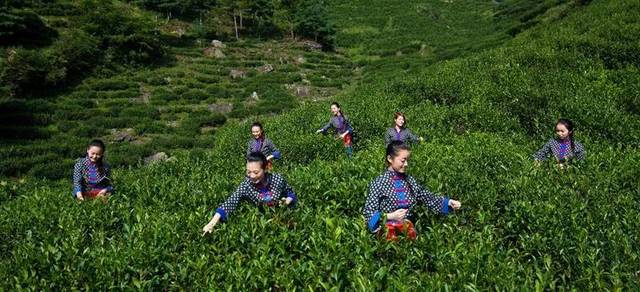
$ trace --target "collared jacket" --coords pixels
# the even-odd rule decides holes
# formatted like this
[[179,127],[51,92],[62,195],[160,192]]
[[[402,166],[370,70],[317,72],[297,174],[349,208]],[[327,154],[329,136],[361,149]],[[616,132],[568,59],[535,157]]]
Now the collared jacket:
[[353,134],[353,129],[350,124],[348,118],[341,114],[342,115],[336,116],[332,116],[329,122],[322,127],[321,130],[325,134],[329,129],[333,127],[334,128],[337,135],[341,135],[348,131],[349,134]]
[[402,129],[398,132],[395,127],[390,127],[392,128],[388,128],[385,134],[385,144],[388,145],[393,141],[400,141],[404,143],[413,142],[419,142],[420,140],[421,139],[410,130],[406,128],[400,128]]
[[73,188],[73,192],[74,196],[78,192],[83,192],[95,190],[107,189],[108,192],[112,192],[113,188],[111,184],[111,167],[105,162],[94,163],[87,157],[77,159],[74,168],[72,180]]
[[255,205],[265,205],[267,206],[276,205],[281,198],[293,198],[289,206],[293,207],[297,202],[297,197],[293,190],[281,174],[272,173],[266,173],[263,183],[255,184],[247,177],[243,180],[234,192],[216,209],[216,213],[220,214],[222,220],[226,221],[229,215],[234,212],[242,201],[245,201]]
[[[369,184],[368,193],[363,211],[363,214],[370,232],[377,232],[381,224],[383,214],[392,212],[402,208],[408,209],[405,219],[411,219],[416,208],[419,204],[423,204],[436,213],[449,214],[449,198],[436,195],[423,187],[411,176],[395,172],[396,171],[386,170]],[[405,192],[402,201],[398,197],[397,189],[401,189]]]
[[578,141],[574,141],[574,149],[571,149],[570,142],[566,141],[559,140],[558,138],[552,138],[540,149],[532,156],[536,160],[544,160],[552,156],[557,160],[562,162],[563,161],[574,158],[578,160],[582,160],[585,158],[586,152],[582,144]]
[[281,158],[281,152],[277,149],[272,140],[263,136],[263,137],[257,139],[253,138],[250,139],[247,144],[247,149],[246,154],[248,155],[253,152],[259,152],[266,156],[272,155],[276,160]]

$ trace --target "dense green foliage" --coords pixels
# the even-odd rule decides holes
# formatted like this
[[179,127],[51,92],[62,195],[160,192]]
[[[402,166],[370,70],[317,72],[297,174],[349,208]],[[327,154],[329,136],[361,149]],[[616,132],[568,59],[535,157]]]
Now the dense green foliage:
[[[8,3],[0,14],[6,20],[2,22],[4,31],[0,40],[0,57],[5,65],[0,69],[0,81],[13,97],[28,98],[51,95],[50,90],[59,89],[82,79],[97,66],[108,68],[127,66],[138,66],[156,63],[164,59],[166,52],[159,38],[157,27],[151,14],[140,11],[116,1],[93,1],[61,2],[55,3],[35,1],[26,4]],[[53,43],[43,48],[33,45]]]
[[[275,164],[275,171],[283,173],[297,191],[301,204],[295,209],[259,210],[245,205],[211,235],[202,238],[199,231],[210,218],[212,209],[222,202],[243,177],[243,150],[248,121],[230,120],[216,132],[213,151],[178,151],[174,161],[143,168],[117,170],[114,176],[117,192],[106,205],[96,201],[79,204],[71,200],[69,182],[31,179],[0,182],[0,267],[1,289],[11,290],[19,288],[50,289],[63,288],[206,289],[431,290],[638,290],[640,216],[638,212],[640,165],[639,79],[638,40],[640,5],[635,1],[539,1],[543,6],[523,4],[530,1],[507,1],[494,7],[482,1],[472,1],[477,13],[497,16],[493,34],[486,34],[487,26],[471,26],[470,10],[457,1],[434,1],[391,9],[375,1],[362,8],[362,15],[391,11],[398,16],[409,15],[422,4],[460,19],[459,26],[450,26],[457,37],[434,45],[436,53],[455,46],[458,58],[445,53],[418,60],[419,53],[381,54],[398,50],[378,43],[364,50],[370,36],[354,41],[343,34],[350,24],[345,16],[354,6],[335,4],[334,17],[339,28],[337,41],[364,69],[367,77],[360,85],[345,88],[337,96],[360,138],[354,157],[347,160],[339,142],[312,133],[328,118],[328,102],[307,103],[277,116],[263,119],[268,134],[283,151],[284,160]],[[430,189],[462,200],[463,208],[451,217],[439,217],[422,211],[417,223],[418,241],[389,244],[374,239],[366,230],[361,214],[368,182],[383,170],[382,135],[396,109],[406,111],[410,128],[428,140],[413,149],[409,172]],[[553,134],[553,122],[560,116],[577,121],[577,139],[585,144],[588,154],[585,162],[561,170],[551,164],[535,167],[529,156]],[[89,80],[84,86],[118,93],[131,87],[123,80]],[[122,120],[143,112],[154,121],[165,112],[129,108]],[[20,117],[29,125],[47,125],[46,116]],[[508,40],[509,30],[532,19],[537,19]],[[405,25],[400,25],[397,33],[377,35],[392,40],[404,35]],[[433,32],[429,26],[415,26],[414,36]],[[466,34],[473,34],[469,44],[457,44]],[[11,113],[25,108],[25,104],[13,103]],[[412,58],[424,67],[406,67]],[[134,84],[139,73],[125,78]],[[432,63],[442,57],[450,60]],[[473,44],[484,39],[485,45]]]

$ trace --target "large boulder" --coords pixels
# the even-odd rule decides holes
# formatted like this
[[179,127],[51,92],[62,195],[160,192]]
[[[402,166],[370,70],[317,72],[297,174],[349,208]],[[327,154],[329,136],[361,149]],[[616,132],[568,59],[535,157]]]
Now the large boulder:
[[266,64],[262,66],[261,66],[256,69],[259,73],[266,73],[271,72],[275,69],[274,68],[272,64]]
[[183,28],[179,27],[170,32],[179,37],[181,37],[186,34],[186,30]]
[[203,54],[208,57],[220,59],[225,57],[225,56],[221,49],[214,47],[208,47],[203,50]]
[[221,42],[222,41],[216,40],[212,40],[211,42],[211,46],[215,48],[221,48],[219,49],[226,48],[226,45]]
[[305,40],[304,42],[303,40],[303,45],[306,50],[313,51],[318,51],[323,49],[323,45],[317,42],[309,40]]
[[295,87],[294,88],[294,92],[296,96],[301,97],[306,97],[310,95],[310,90],[308,86],[297,86]]
[[233,104],[229,103],[219,103],[215,104],[209,104],[208,106],[208,110],[212,112],[224,114],[229,113],[233,110]]
[[169,158],[167,154],[164,152],[161,152],[154,154],[145,158],[144,160],[144,164],[147,165],[153,164],[159,162],[165,161]]
[[111,138],[112,142],[130,142],[136,140],[136,134],[134,129],[132,128],[128,128],[123,130],[113,129],[110,130]]
[[306,61],[304,57],[303,56],[299,56],[294,59],[294,62],[299,65],[304,64]]
[[238,69],[231,69],[229,75],[232,79],[246,78],[246,72]]

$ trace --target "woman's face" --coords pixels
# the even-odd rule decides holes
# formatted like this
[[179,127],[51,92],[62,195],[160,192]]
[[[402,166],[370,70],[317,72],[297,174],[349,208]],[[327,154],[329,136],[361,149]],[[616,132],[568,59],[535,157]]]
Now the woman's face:
[[260,162],[247,162],[246,167],[246,172],[247,176],[253,183],[257,183],[261,181],[265,175],[265,171],[262,167],[262,163]]
[[99,161],[100,161],[103,155],[104,151],[101,147],[95,146],[90,146],[87,150],[87,155],[91,162],[95,163]]
[[405,173],[408,166],[408,161],[410,156],[410,152],[407,150],[400,150],[397,155],[393,157],[390,155],[387,156],[387,160],[389,164],[390,167],[395,171],[399,173]]
[[556,126],[556,133],[559,139],[564,140],[568,138],[570,134],[570,132],[564,124],[560,123],[559,122]]
[[405,120],[403,116],[398,116],[395,120],[395,125],[398,127],[403,127],[405,123]]
[[338,115],[338,114],[340,110],[340,108],[335,105],[331,105],[331,108],[330,108],[333,115]]
[[256,126],[253,126],[251,129],[251,133],[253,137],[257,139],[262,135],[262,131],[260,127]]

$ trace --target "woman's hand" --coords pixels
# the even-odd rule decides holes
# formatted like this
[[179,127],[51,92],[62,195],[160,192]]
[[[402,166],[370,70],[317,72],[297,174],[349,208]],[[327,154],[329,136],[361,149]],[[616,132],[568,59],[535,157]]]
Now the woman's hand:
[[286,205],[286,206],[290,205],[293,200],[293,198],[289,197],[285,198],[282,198],[280,201],[280,202],[282,205]]
[[204,237],[207,233],[211,233],[213,229],[220,219],[220,214],[216,213],[209,223],[203,227],[202,231],[203,231],[202,237],[203,235]]
[[387,220],[399,221],[404,219],[408,211],[408,209],[399,209],[395,211],[390,213],[388,213],[386,214]]
[[460,202],[456,200],[450,199],[448,203],[448,206],[454,209],[459,209],[461,206],[461,202]]
[[103,197],[107,196],[108,192],[107,194],[107,189],[103,189],[95,196],[98,197]]

